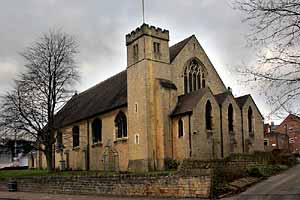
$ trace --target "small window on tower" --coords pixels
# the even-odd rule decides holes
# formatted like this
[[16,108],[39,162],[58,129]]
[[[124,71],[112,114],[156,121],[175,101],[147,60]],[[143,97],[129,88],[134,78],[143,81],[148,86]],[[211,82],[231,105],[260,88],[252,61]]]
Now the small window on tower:
[[153,43],[154,52],[155,54],[159,54],[160,52],[160,43],[156,42]]
[[135,59],[138,59],[138,44],[134,44],[136,45],[133,45],[133,55]]
[[139,144],[139,134],[135,134],[135,144]]

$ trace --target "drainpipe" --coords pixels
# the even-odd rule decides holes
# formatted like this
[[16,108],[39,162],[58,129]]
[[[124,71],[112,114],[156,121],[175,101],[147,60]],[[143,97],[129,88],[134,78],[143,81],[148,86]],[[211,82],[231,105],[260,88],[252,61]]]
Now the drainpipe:
[[223,105],[219,104],[220,108],[220,125],[221,131],[220,129],[221,135],[221,156],[223,159],[224,155],[224,151],[223,147],[224,149],[223,136],[223,130],[222,115],[222,106]]
[[189,113],[189,147],[190,151],[189,152],[189,156],[192,157],[192,144],[191,141],[192,143],[191,139],[192,141],[191,134],[191,116]]

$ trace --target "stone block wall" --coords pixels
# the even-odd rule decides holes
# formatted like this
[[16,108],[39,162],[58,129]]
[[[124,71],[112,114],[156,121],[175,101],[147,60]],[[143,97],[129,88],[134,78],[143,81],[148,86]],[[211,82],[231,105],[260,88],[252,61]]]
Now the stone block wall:
[[[25,192],[57,193],[68,194],[82,194],[101,195],[132,196],[170,197],[179,198],[191,197],[196,198],[207,198],[210,196],[211,184],[211,180],[209,176],[201,176],[189,177],[172,175],[174,176],[145,176],[123,175],[117,175],[119,176],[99,177],[86,177],[88,176],[80,177],[81,176],[75,177],[32,177],[20,178],[16,179],[17,183],[18,191]],[[0,181],[0,190],[7,190],[6,186],[2,187]]]
[[0,191],[7,191],[7,181],[0,181]]

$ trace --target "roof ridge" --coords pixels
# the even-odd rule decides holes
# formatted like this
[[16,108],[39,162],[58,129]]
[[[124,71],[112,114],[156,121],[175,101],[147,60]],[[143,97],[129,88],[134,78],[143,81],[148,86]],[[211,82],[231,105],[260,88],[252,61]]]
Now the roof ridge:
[[252,96],[249,94],[245,94],[247,95],[238,96],[240,97],[235,97],[235,99],[242,98],[248,96]]

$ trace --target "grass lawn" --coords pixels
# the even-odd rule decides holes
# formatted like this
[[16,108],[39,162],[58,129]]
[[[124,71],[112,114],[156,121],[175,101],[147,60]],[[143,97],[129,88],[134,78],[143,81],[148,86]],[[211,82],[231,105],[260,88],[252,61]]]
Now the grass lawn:
[[0,173],[0,180],[3,180],[9,178],[15,177],[32,176],[37,176],[46,175],[48,174],[47,171],[43,170],[1,170]]
[[[48,173],[46,170],[0,170],[0,180],[4,180],[10,178],[24,177],[35,176],[108,176],[119,175],[119,173],[114,172],[94,171],[64,171],[62,172],[56,171]],[[127,172],[126,174],[132,175],[143,176],[153,176],[166,175],[170,175],[174,173],[174,171],[157,171],[157,172],[137,173],[131,173]]]

